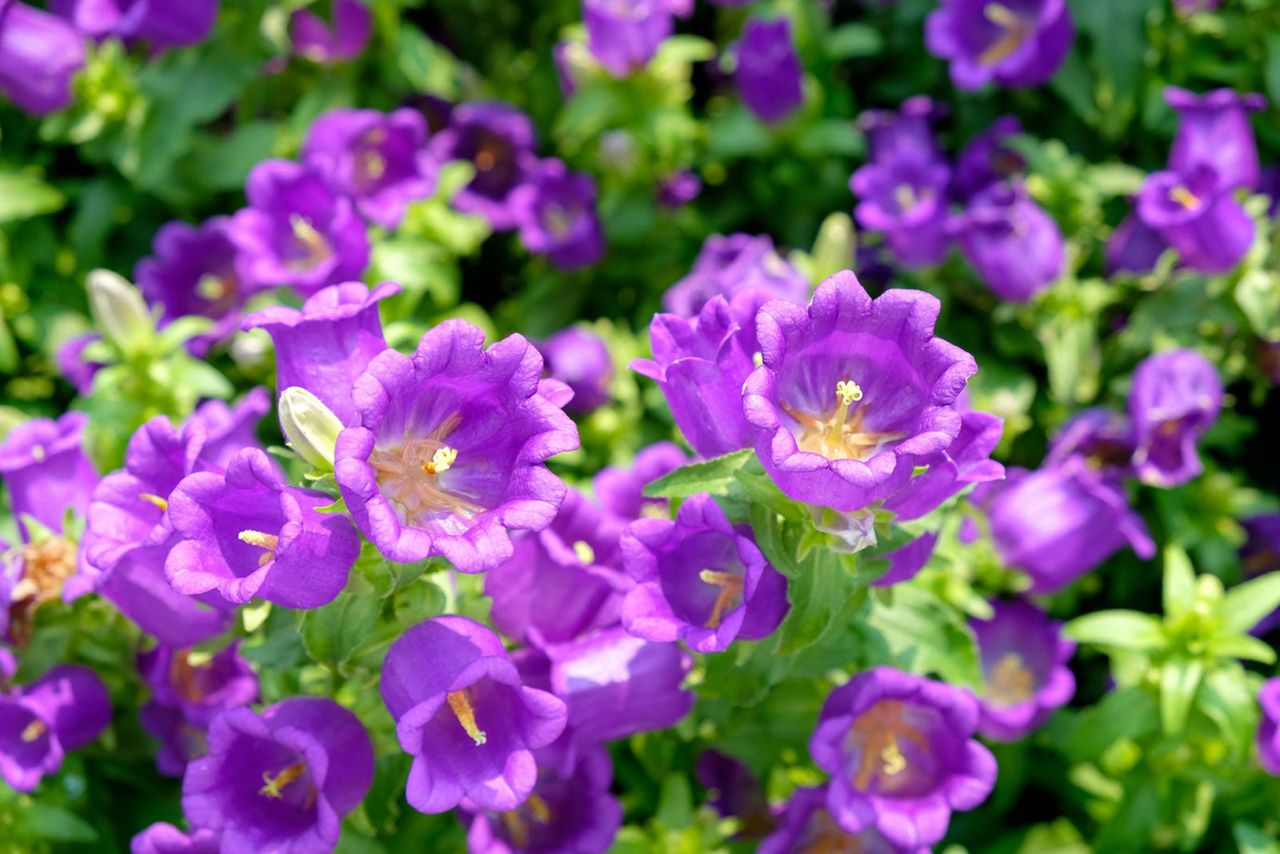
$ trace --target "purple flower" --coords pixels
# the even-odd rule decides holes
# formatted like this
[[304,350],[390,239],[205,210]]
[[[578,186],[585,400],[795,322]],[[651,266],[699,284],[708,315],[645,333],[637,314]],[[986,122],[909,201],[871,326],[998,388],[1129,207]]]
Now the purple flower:
[[362,0],[332,0],[332,26],[327,23],[308,9],[294,10],[290,23],[290,33],[295,53],[319,64],[331,65],[339,61],[353,60],[362,54],[372,34],[372,11]]
[[464,573],[495,567],[513,555],[508,529],[541,530],[551,523],[565,494],[564,484],[543,465],[548,458],[578,447],[577,429],[559,407],[538,392],[543,360],[526,339],[514,334],[484,350],[484,331],[461,320],[449,320],[425,333],[413,358],[388,349],[374,359],[356,383],[354,398],[361,426],[347,428],[338,436],[334,473],[349,510],[364,534],[392,561],[411,562],[442,554]]
[[540,644],[566,642],[594,629],[618,623],[625,591],[630,585],[618,567],[618,523],[605,518],[599,509],[574,490],[569,490],[552,524],[538,534],[526,534],[514,539],[514,557],[487,572],[483,590],[493,601],[490,617],[495,627],[513,640]]
[[808,309],[778,300],[763,307],[757,321],[764,363],[749,376],[743,389],[745,414],[753,429],[756,449],[766,470],[790,498],[840,510],[855,510],[892,496],[905,488],[916,466],[950,447],[960,433],[962,419],[957,399],[977,365],[968,353],[932,335],[940,304],[932,295],[897,288],[872,301],[851,272],[843,271],[821,283]]
[[188,765],[183,784],[183,808],[190,825],[222,832],[222,851],[266,851],[299,852],[331,850],[337,844],[342,818],[359,804],[371,785],[374,762],[372,743],[356,715],[326,698],[291,698],[268,707],[259,714],[244,707],[227,710],[212,722],[208,737],[209,755]]
[[200,457],[210,466],[225,468],[236,454],[245,447],[260,447],[256,434],[257,423],[270,408],[270,399],[264,388],[256,387],[247,392],[238,402],[230,406],[220,400],[210,400],[198,406],[189,420],[202,426],[206,434],[206,440]]
[[736,50],[737,62],[735,81],[740,96],[749,109],[762,121],[773,124],[783,121],[802,105],[804,98],[802,82],[803,68],[795,49],[789,22],[784,18],[773,20],[751,18],[745,24]]
[[85,64],[85,50],[83,39],[73,26],[56,16],[14,0],[0,0],[0,94],[28,113],[43,115],[63,109],[73,102],[72,78]]
[[975,196],[964,213],[957,217],[952,226],[956,239],[966,259],[990,290],[1003,300],[1024,303],[1058,279],[1065,267],[1065,246],[1063,237],[1054,220],[1029,197],[1020,184],[1005,183],[993,186]]
[[1143,560],[1154,556],[1155,547],[1140,516],[1131,510],[1121,489],[1104,475],[1092,469],[1084,459],[1075,456],[1061,464],[1032,471],[1008,469],[1006,480],[980,487],[973,498],[986,506],[996,550],[1007,564],[1027,572],[1032,580],[1031,594],[1053,593],[1085,574],[1121,548],[1129,545]]
[[535,132],[528,116],[511,106],[497,102],[476,102],[460,105],[452,111],[450,125],[432,137],[429,148],[439,162],[458,160],[470,162],[476,170],[475,177],[454,195],[451,203],[460,211],[481,216],[497,231],[511,230],[521,223],[512,203],[512,191],[531,180],[537,168],[534,152]]
[[596,209],[596,189],[594,179],[586,173],[569,173],[563,163],[556,159],[546,159],[539,162],[529,182],[518,187],[510,195],[510,205],[519,224],[521,242],[529,252],[546,254],[559,269],[574,269],[596,263],[604,255],[605,243]]
[[571,413],[583,415],[589,414],[610,401],[609,387],[614,375],[613,361],[605,342],[599,335],[580,326],[566,328],[537,344],[543,356],[548,376],[566,384],[573,392],[573,399],[564,407]]
[[409,203],[428,197],[435,188],[437,165],[425,149],[428,132],[425,120],[417,110],[402,108],[386,114],[376,110],[337,109],[320,116],[311,126],[302,152],[303,162],[323,175],[332,187],[352,199],[358,212],[371,222],[390,228],[398,226]]
[[944,115],[945,109],[927,96],[917,95],[904,100],[898,110],[871,109],[864,112],[858,117],[858,124],[867,137],[869,162],[884,162],[901,157],[921,162],[945,160],[932,131],[933,123]]
[[588,47],[595,58],[612,76],[623,77],[646,66],[673,29],[673,17],[669,6],[662,0],[583,0],[583,22],[586,29]]
[[[1271,572],[1280,571],[1280,513],[1267,513],[1244,519],[1241,523],[1246,533],[1246,540],[1239,550],[1239,557],[1245,578],[1255,578]],[[1267,634],[1280,623],[1280,609],[1276,609],[1257,623],[1251,630],[1252,634],[1260,636]]]
[[550,687],[569,706],[569,724],[575,744],[584,747],[626,737],[641,732],[665,729],[680,721],[692,708],[694,695],[680,686],[692,667],[692,657],[674,643],[655,643],[631,636],[621,626],[602,630],[568,643],[550,646],[545,650],[550,662]]
[[918,536],[905,545],[879,556],[890,564],[888,570],[870,584],[877,587],[887,587],[913,579],[924,567],[932,556],[939,536],[935,531]]
[[606,749],[599,747],[582,753],[569,773],[557,773],[554,767],[543,763],[539,755],[538,779],[527,800],[520,806],[503,812],[475,811],[470,815],[467,839],[468,851],[474,854],[497,854],[605,851],[610,847],[621,824],[622,810],[618,800],[608,792],[612,779],[612,764]]
[[397,283],[384,282],[371,290],[360,282],[349,282],[321,289],[307,299],[300,310],[285,306],[272,306],[253,313],[244,319],[244,329],[265,328],[275,344],[278,393],[290,387],[301,387],[313,393],[346,425],[355,424],[358,417],[353,397],[355,382],[376,356],[387,349],[378,312],[378,303],[402,290]]
[[925,39],[928,50],[937,57],[949,61],[952,81],[959,88],[973,91],[993,81],[1002,86],[1019,88],[1036,86],[1049,80],[1064,61],[1074,38],[1073,20],[1066,0],[1006,0],[998,3],[985,0],[941,0],[940,6],[926,18]]
[[86,348],[102,339],[98,332],[87,332],[65,339],[55,352],[55,361],[58,371],[76,390],[79,395],[86,396],[91,393],[94,375],[105,365],[101,363],[88,361],[84,354]]
[[8,492],[12,512],[25,539],[28,535],[24,515],[53,531],[61,533],[68,511],[80,515],[85,512],[98,477],[93,464],[83,451],[83,431],[89,419],[83,412],[67,412],[56,421],[45,419],[34,419],[16,426],[0,445],[0,473]]
[[659,442],[641,449],[636,454],[630,468],[613,466],[604,468],[595,476],[593,484],[596,497],[607,512],[615,519],[624,523],[646,517],[666,518],[670,515],[667,499],[649,499],[644,497],[643,490],[647,485],[688,462],[688,458],[684,451],[672,442]]
[[751,434],[741,403],[742,385],[753,368],[752,359],[728,301],[722,296],[716,296],[704,305],[696,318],[690,321],[674,314],[657,314],[651,323],[650,337],[654,360],[638,359],[631,363],[632,370],[658,383],[669,405],[673,418],[688,442],[699,454],[712,457],[750,446]]
[[411,806],[424,813],[445,812],[467,797],[483,810],[512,811],[528,798],[534,788],[538,771],[532,750],[555,742],[566,726],[566,705],[551,694],[524,686],[500,639],[490,629],[463,617],[449,616],[433,618],[406,631],[389,649],[382,670],[381,693],[395,722],[401,747],[414,758],[405,794]]
[[100,40],[113,37],[128,41],[141,40],[148,42],[153,48],[171,48],[195,44],[205,39],[212,30],[218,10],[219,0],[188,0],[179,4],[162,0],[51,0],[50,7],[53,12],[71,21],[82,33]]
[[230,234],[244,258],[244,274],[248,285],[255,287],[290,286],[306,297],[327,285],[359,278],[368,263],[369,245],[364,226],[356,215],[351,201],[328,186],[324,177],[306,165],[280,160],[269,160],[258,164],[251,172],[246,185],[249,207],[238,212],[231,221]]
[[675,210],[683,207],[695,199],[700,194],[702,187],[702,181],[696,174],[688,170],[681,170],[659,180],[657,188],[657,203],[668,210]]
[[709,495],[693,495],[681,505],[676,520],[642,519],[631,524],[622,536],[621,545],[625,568],[638,585],[627,594],[622,611],[622,622],[629,633],[648,640],[670,642],[683,639],[695,652],[723,652],[736,638],[753,639],[765,638],[777,628],[788,610],[785,578],[767,562],[745,530],[735,529]]
[[863,228],[882,232],[899,263],[909,267],[933,265],[941,261],[947,250],[946,219],[947,215],[946,190],[950,173],[944,163],[902,155],[870,163],[859,168],[850,179],[850,189],[859,201],[854,212],[858,222]]
[[731,756],[709,748],[699,755],[695,768],[695,775],[699,783],[709,790],[707,802],[721,817],[736,817],[740,819],[740,829],[734,838],[757,838],[770,832],[774,825],[774,819],[766,802],[764,788],[748,766]]
[[1067,665],[1075,651],[1076,643],[1062,636],[1060,623],[1049,620],[1043,611],[1021,600],[992,603],[994,614],[989,620],[969,620],[977,641],[984,683],[978,697],[980,716],[978,729],[984,736],[1001,741],[1016,741],[1043,724],[1055,710],[1069,702],[1075,691],[1075,678]]
[[1200,474],[1202,466],[1196,451],[1196,442],[1216,420],[1222,405],[1223,388],[1214,365],[1195,351],[1183,349],[1148,356],[1135,370],[1129,398],[1129,413],[1133,425],[1136,447],[1133,462],[1137,476],[1146,484],[1168,488],[1187,482]]
[[135,267],[135,278],[143,295],[151,305],[161,307],[161,322],[165,325],[183,316],[203,316],[214,320],[213,328],[208,332],[191,339],[188,346],[195,355],[204,356],[212,345],[230,336],[238,325],[241,310],[250,292],[244,286],[242,268],[245,264],[231,238],[229,218],[216,217],[197,227],[174,221],[161,228],[155,239],[152,257],[145,258]]
[[827,808],[828,786],[797,789],[787,803],[778,820],[778,828],[760,843],[757,854],[795,854],[799,852],[828,852],[855,851],[861,854],[927,854],[932,850],[927,846],[904,847],[893,844],[874,826],[869,826],[855,834],[848,833],[836,823]]
[[22,792],[32,792],[45,775],[54,773],[61,767],[65,752],[92,742],[111,721],[111,704],[106,688],[99,677],[89,668],[72,665],[62,665],[53,668],[33,683],[17,687],[0,696],[0,776],[12,787]]
[[131,841],[131,854],[219,854],[221,847],[221,835],[214,831],[201,828],[185,832],[167,823],[159,822],[152,825],[135,835]]
[[360,539],[349,519],[337,513],[320,513],[317,509],[332,503],[331,495],[287,486],[275,463],[260,449],[246,448],[233,458],[224,475],[201,471],[187,476],[176,487],[169,500],[168,517],[179,539],[165,560],[165,573],[176,591],[190,596],[216,590],[230,603],[242,604],[256,597],[291,608],[315,608],[330,602],[342,590],[360,549]]
[[1179,124],[1168,161],[1169,170],[1182,175],[1193,175],[1200,166],[1210,166],[1217,175],[1221,188],[1231,190],[1242,187],[1255,191],[1260,185],[1260,169],[1257,149],[1248,113],[1263,110],[1267,100],[1260,94],[1241,94],[1231,89],[1223,88],[1199,95],[1177,87],[1167,87],[1164,92],[1165,101],[1179,114]]
[[1131,461],[1135,449],[1133,431],[1128,419],[1125,415],[1100,407],[1082,410],[1064,423],[1054,434],[1044,464],[1050,466],[1059,465],[1073,456],[1082,456],[1091,467],[1118,482],[1131,472]]
[[1273,776],[1280,776],[1280,677],[1268,679],[1260,689],[1258,698],[1261,709],[1261,716],[1256,740],[1260,764],[1267,773]]
[[953,190],[956,197],[965,202],[991,185],[1002,183],[1023,171],[1025,164],[1021,157],[1002,143],[1008,138],[1022,133],[1022,127],[1016,116],[1004,115],[995,120],[990,127],[973,138],[957,156],[953,178]]
[[167,646],[187,647],[220,635],[230,627],[233,619],[232,606],[220,597],[205,596],[198,599],[180,594],[173,589],[165,577],[164,563],[176,537],[160,544],[135,548],[127,551],[98,585],[97,592],[143,630]]
[[938,843],[946,832],[952,812],[972,809],[984,801],[993,787],[997,771],[995,760],[988,750],[972,738],[978,722],[978,707],[969,691],[882,666],[856,676],[828,696],[810,743],[810,752],[819,768],[831,775],[826,805],[837,825],[854,835],[874,826],[891,844],[907,848],[927,847]]
[[1206,273],[1223,273],[1232,270],[1244,256],[1253,242],[1255,229],[1251,218],[1210,165],[1198,165],[1190,173],[1158,172],[1148,176],[1137,198],[1137,214],[1146,226],[1156,231],[1163,240],[1176,249],[1182,262],[1191,269]]
[[1169,246],[1160,233],[1143,222],[1142,218],[1135,213],[1130,213],[1116,228],[1106,245],[1106,263],[1105,270],[1108,277],[1121,273],[1144,275],[1152,271],[1161,255]]

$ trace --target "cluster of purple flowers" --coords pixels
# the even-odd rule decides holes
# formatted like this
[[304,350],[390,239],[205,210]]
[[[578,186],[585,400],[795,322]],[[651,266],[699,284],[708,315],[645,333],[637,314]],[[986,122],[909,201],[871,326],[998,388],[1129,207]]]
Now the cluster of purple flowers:
[[[1025,302],[1055,281],[1064,272],[1065,242],[1054,220],[1030,198],[1019,175],[1023,165],[1020,158],[1002,143],[1022,130],[1014,117],[1003,116],[961,151],[953,167],[948,164],[932,133],[932,123],[942,111],[930,99],[920,96],[906,100],[899,111],[873,110],[860,119],[868,138],[870,161],[853,174],[849,185],[858,201],[854,214],[862,227],[882,233],[898,263],[913,268],[940,263],[953,240],[988,288],[1004,301]],[[964,207],[960,213],[951,213],[953,203]]]

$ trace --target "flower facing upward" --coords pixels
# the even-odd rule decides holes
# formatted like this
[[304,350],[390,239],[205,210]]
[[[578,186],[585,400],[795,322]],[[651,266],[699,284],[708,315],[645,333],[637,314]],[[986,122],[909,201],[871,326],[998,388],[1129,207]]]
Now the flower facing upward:
[[926,20],[925,41],[929,51],[939,58],[949,60],[951,77],[956,87],[972,90],[991,82],[1014,88],[1036,86],[1047,81],[1063,63],[1074,39],[1074,25],[1068,4],[1063,0],[943,0]]
[[1136,448],[1133,459],[1136,474],[1145,483],[1166,488],[1180,485],[1199,475],[1203,468],[1196,450],[1197,441],[1217,419],[1223,400],[1223,387],[1215,366],[1196,351],[1183,349],[1148,356],[1135,370],[1129,398],[1129,415],[1133,425]]
[[458,210],[483,217],[496,230],[511,230],[519,225],[518,214],[512,204],[512,191],[530,181],[536,169],[534,128],[528,116],[511,106],[498,102],[474,102],[457,106],[451,111],[449,125],[431,137],[430,152],[441,162],[459,160],[472,163],[476,176],[453,196],[452,203]]
[[12,787],[22,792],[33,791],[44,775],[56,772],[61,766],[65,752],[92,742],[111,721],[111,704],[106,688],[99,677],[89,668],[72,665],[62,665],[52,669],[33,683],[15,688],[0,697],[0,776]]
[[828,696],[809,746],[816,765],[831,776],[826,805],[837,825],[853,835],[874,827],[893,844],[907,849],[936,845],[944,837],[952,811],[973,809],[985,800],[994,785],[997,768],[992,754],[972,737],[978,722],[978,707],[968,691],[882,666],[858,675]]
[[542,530],[554,519],[566,488],[543,464],[549,457],[578,447],[577,429],[561,409],[538,391],[543,359],[522,336],[512,335],[484,350],[484,331],[462,320],[450,320],[426,332],[413,358],[388,350],[374,358],[355,386],[354,400],[361,424],[340,433],[335,454],[335,475],[350,512],[363,532],[391,560],[406,562],[444,554],[459,570],[478,573],[512,557],[509,529]]
[[546,254],[559,269],[574,269],[596,263],[604,255],[605,243],[597,211],[595,180],[587,173],[570,173],[559,159],[546,159],[538,162],[530,181],[516,188],[511,195],[511,207],[517,219],[522,243],[530,252]]
[[917,158],[903,154],[867,164],[859,168],[850,179],[850,188],[858,200],[855,210],[857,221],[864,228],[882,232],[899,263],[911,267],[937,264],[945,256],[947,248],[946,223],[946,192],[951,172],[944,163]]
[[439,813],[453,808],[466,797],[482,810],[512,811],[529,798],[539,774],[532,750],[549,745],[564,731],[567,714],[565,704],[551,694],[525,686],[496,634],[478,623],[456,615],[433,618],[408,630],[390,648],[383,664],[381,691],[403,749],[414,757],[406,792],[410,805],[424,813]]
[[764,362],[748,377],[743,391],[745,411],[762,464],[785,494],[793,499],[840,510],[855,510],[898,493],[906,486],[916,466],[951,445],[960,433],[962,421],[957,399],[977,365],[968,353],[932,335],[940,304],[934,297],[914,290],[891,290],[873,301],[847,270],[823,282],[808,308],[775,300],[761,310],[757,324]]
[[1061,624],[1049,620],[1041,610],[1024,601],[992,602],[994,613],[990,620],[973,619],[969,622],[977,640],[984,685],[978,696],[980,712],[979,731],[987,737],[1005,741],[1017,740],[1043,724],[1055,709],[1068,703],[1075,692],[1075,679],[1067,665],[1076,648],[1075,642],[1061,636]]
[[746,105],[761,120],[770,123],[778,123],[790,116],[803,102],[804,96],[802,83],[803,69],[795,49],[789,22],[784,18],[773,20],[750,18],[744,26],[741,39],[737,47],[737,65],[735,80],[739,94]]

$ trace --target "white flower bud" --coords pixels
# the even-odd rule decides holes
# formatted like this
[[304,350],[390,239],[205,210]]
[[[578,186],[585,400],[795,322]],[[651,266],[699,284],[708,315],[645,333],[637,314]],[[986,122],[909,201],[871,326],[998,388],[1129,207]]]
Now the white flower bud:
[[279,405],[279,415],[282,430],[290,447],[317,470],[328,471],[333,469],[336,441],[344,426],[336,415],[312,393],[301,387],[291,386],[281,394]]
[[137,353],[144,349],[154,337],[155,323],[139,290],[116,273],[102,269],[95,269],[88,274],[86,285],[91,312],[98,330],[121,351],[127,353]]

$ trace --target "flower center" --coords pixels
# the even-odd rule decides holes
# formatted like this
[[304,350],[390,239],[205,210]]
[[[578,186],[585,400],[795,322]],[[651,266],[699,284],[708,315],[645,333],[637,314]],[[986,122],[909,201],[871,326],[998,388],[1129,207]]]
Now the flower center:
[[[280,770],[273,775],[268,772],[264,771],[262,777],[264,784],[258,791],[262,795],[270,799],[277,800],[284,796],[284,789],[300,779],[304,773],[305,767],[301,761],[297,761]],[[310,806],[314,801],[316,793],[313,785],[307,795],[306,806]]]
[[893,191],[893,196],[896,203],[903,213],[909,212],[915,208],[918,203],[922,200],[922,197],[917,195],[914,188],[911,185],[903,183],[896,186]]
[[575,555],[580,562],[585,565],[589,565],[595,563],[595,552],[591,545],[583,540],[579,540],[573,543],[573,548]]
[[528,847],[530,840],[529,827],[522,812],[526,810],[536,823],[545,825],[551,820],[551,812],[545,801],[535,793],[531,793],[520,808],[499,813],[500,818],[510,840],[520,850]]
[[475,712],[465,689],[457,691],[449,692],[446,699],[449,706],[461,726],[477,746],[484,745],[487,741],[487,736],[485,732],[479,729],[475,717]]
[[706,624],[707,628],[715,629],[719,627],[724,611],[732,606],[735,600],[741,595],[743,588],[743,577],[734,573],[704,569],[698,574],[701,581],[720,589]]
[[263,566],[277,557],[276,553],[279,547],[279,536],[253,530],[244,530],[239,532],[237,536],[240,541],[263,550],[263,554],[259,557],[258,566]]
[[907,705],[900,701],[887,700],[877,703],[855,721],[850,732],[850,746],[858,753],[858,761],[854,770],[853,783],[856,789],[864,792],[869,790],[874,779],[881,788],[887,788],[903,778],[910,764],[901,747],[901,742],[905,741],[915,745],[923,751],[928,750],[928,744],[922,733],[902,719]]
[[162,497],[152,493],[143,492],[138,495],[139,499],[152,505],[162,512],[167,511],[168,505],[168,501]]
[[34,719],[24,727],[20,735],[21,741],[28,744],[34,742],[47,732],[47,727],[45,723],[38,719]]
[[433,452],[431,460],[422,464],[421,469],[426,474],[434,476],[448,471],[456,461],[458,456],[457,450],[448,446],[443,446]]
[[393,451],[374,449],[369,462],[375,470],[379,486],[403,523],[409,525],[417,524],[424,516],[442,512],[455,514],[469,520],[484,509],[468,498],[452,491],[441,476],[452,470],[457,463],[458,451],[444,442],[462,420],[456,412],[451,415],[426,437],[409,439]]
[[1033,23],[1021,17],[1001,3],[988,3],[984,8],[984,16],[991,22],[997,25],[1002,32],[978,57],[979,64],[988,66],[997,64],[1010,56],[1019,49],[1026,40],[1034,34]]
[[574,222],[576,211],[570,209],[558,204],[550,204],[544,209],[542,217],[544,226],[554,237],[563,238],[568,235],[572,228]]
[[879,452],[886,444],[905,438],[903,433],[865,430],[862,425],[867,411],[867,405],[860,405],[850,414],[850,406],[863,400],[863,391],[856,382],[846,379],[836,384],[836,407],[830,416],[822,417],[810,415],[782,403],[782,409],[799,424],[800,430],[796,438],[799,450],[819,454],[832,460],[843,459],[865,460]]
[[43,462],[46,457],[46,451],[42,445],[34,445],[30,452],[33,459],[37,462]]
[[333,253],[332,248],[324,235],[319,232],[311,222],[300,214],[292,213],[289,218],[292,235],[292,257],[285,262],[290,269],[304,271],[311,269],[329,259]]
[[221,276],[211,273],[206,273],[198,280],[195,289],[198,296],[209,302],[218,302],[234,294],[236,289],[236,280],[231,276]]
[[988,701],[1001,706],[1009,706],[1024,702],[1032,698],[1036,692],[1035,676],[1017,653],[1011,652],[1005,654],[998,660],[988,676],[985,685],[985,696]]
[[204,698],[205,692],[201,683],[202,675],[201,671],[208,671],[209,663],[194,664],[189,657],[190,650],[183,649],[175,653],[172,659],[169,676],[171,683],[174,687],[177,694],[184,700],[193,704],[198,703]]
[[1200,206],[1201,202],[1200,198],[1183,185],[1178,185],[1169,190],[1169,197],[1184,209],[1190,211],[1196,211]]

